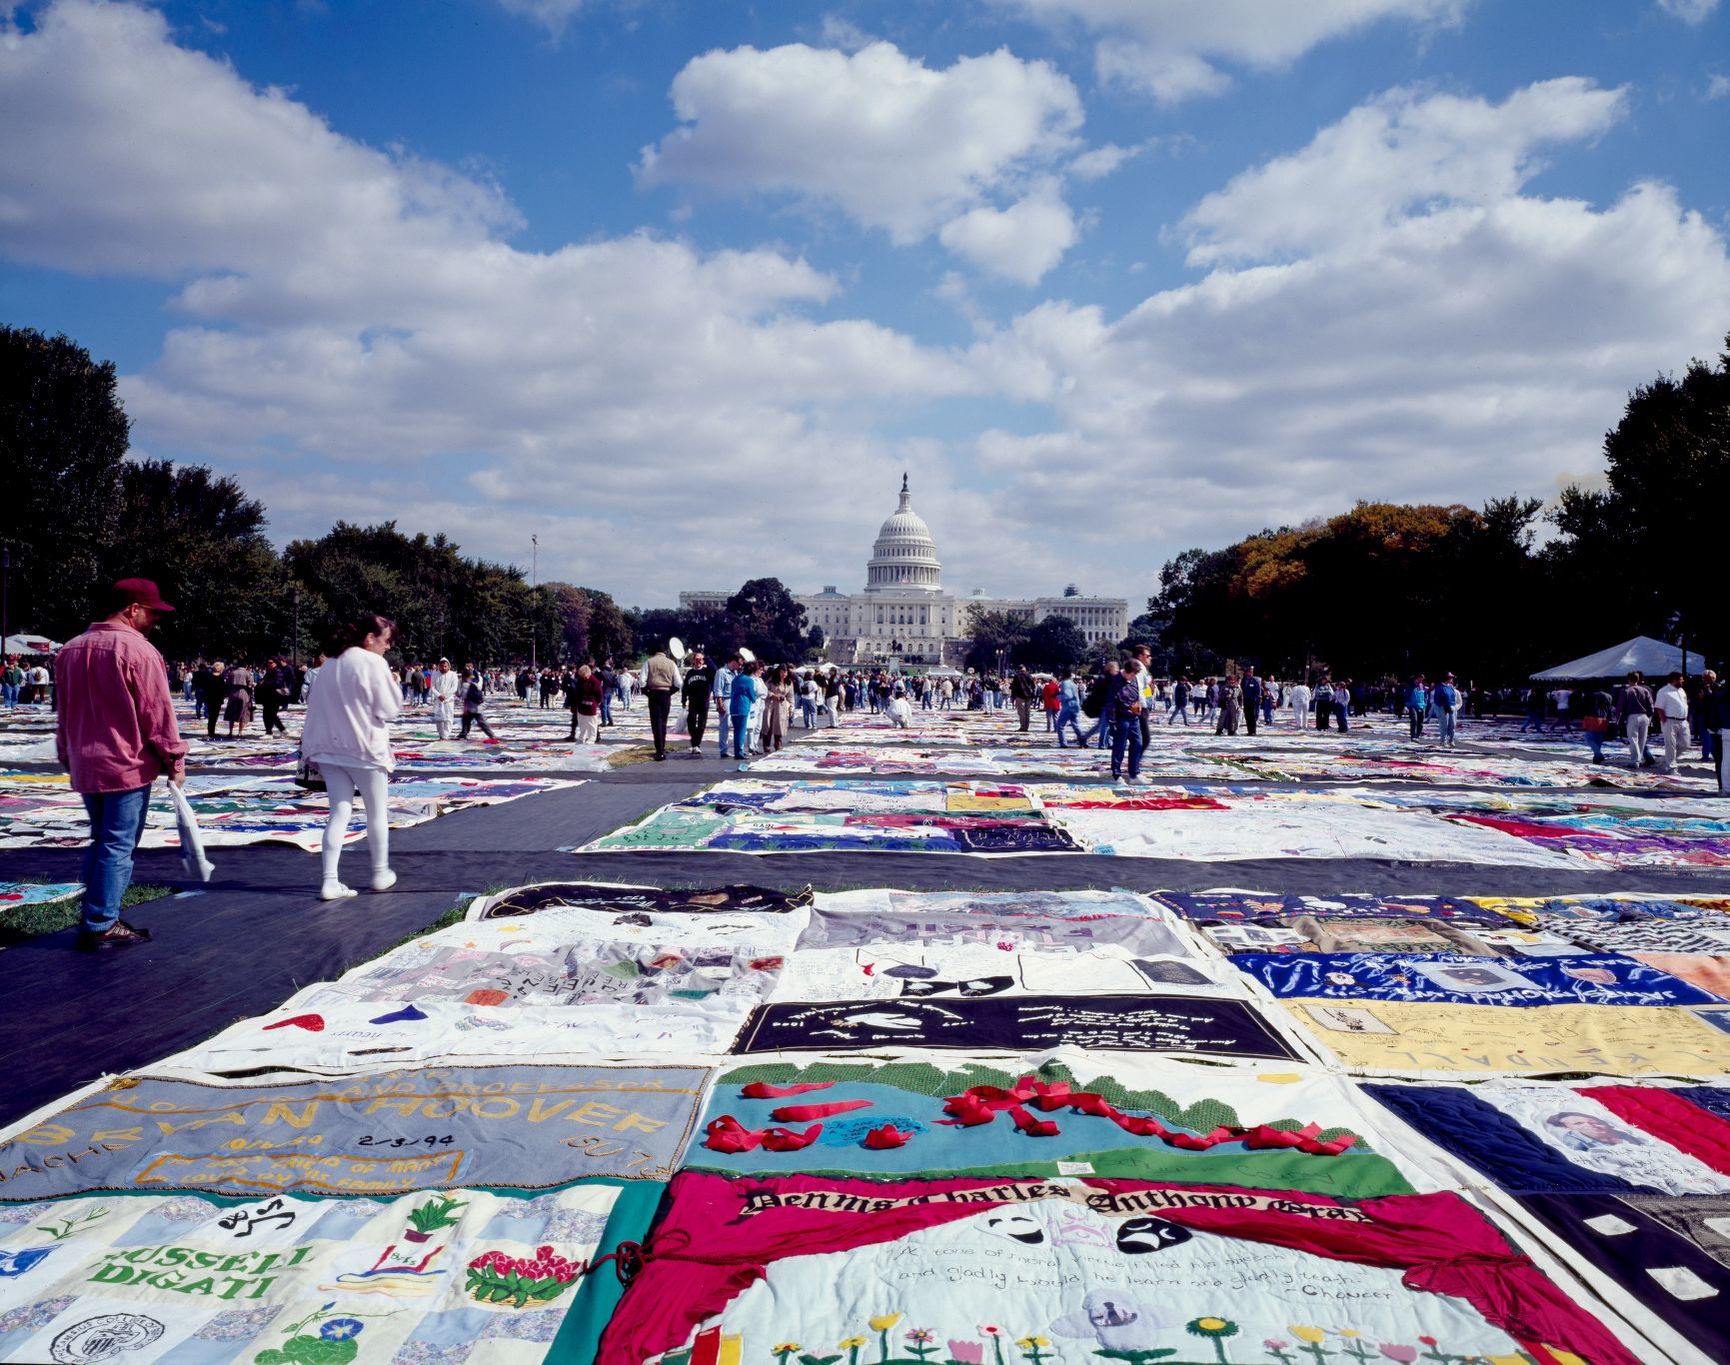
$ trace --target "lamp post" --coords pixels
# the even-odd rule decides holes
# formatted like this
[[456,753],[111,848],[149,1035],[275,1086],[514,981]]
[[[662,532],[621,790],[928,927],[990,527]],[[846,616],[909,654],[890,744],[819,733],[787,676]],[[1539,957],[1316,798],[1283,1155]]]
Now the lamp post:
[[538,534],[532,534],[531,605],[531,673],[538,677]]
[[11,562],[10,546],[0,547],[0,666],[3,666],[7,655],[6,642],[9,637],[9,573]]
[[1688,657],[1686,626],[1685,618],[1679,610],[1671,613],[1667,623],[1668,633],[1676,638],[1681,648],[1681,671],[1686,685]]
[[292,660],[292,666],[298,669],[299,625],[299,617],[301,593],[298,583],[292,590],[293,618],[293,631],[291,644]]

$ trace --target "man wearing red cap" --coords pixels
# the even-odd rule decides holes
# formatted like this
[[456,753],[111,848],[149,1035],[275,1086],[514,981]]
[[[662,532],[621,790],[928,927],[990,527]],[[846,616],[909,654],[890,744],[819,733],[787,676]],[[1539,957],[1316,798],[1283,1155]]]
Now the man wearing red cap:
[[162,613],[173,611],[150,580],[126,579],[115,583],[109,594],[110,614],[64,646],[56,662],[59,691],[57,755],[70,774],[71,787],[82,795],[91,826],[91,843],[83,863],[84,903],[78,946],[87,951],[148,941],[150,934],[119,919],[122,898],[131,878],[135,850],[144,827],[151,785],[162,774],[177,786],[183,782],[187,743],[179,736],[163,658],[144,637]]

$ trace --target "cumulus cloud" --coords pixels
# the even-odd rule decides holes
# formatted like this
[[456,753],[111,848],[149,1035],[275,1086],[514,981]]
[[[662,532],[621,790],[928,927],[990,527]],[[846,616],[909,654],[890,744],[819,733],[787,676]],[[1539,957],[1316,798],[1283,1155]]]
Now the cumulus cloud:
[[[1076,26],[1095,36],[1095,65],[1101,78],[1140,88],[1166,103],[1222,92],[1232,83],[1222,65],[1267,70],[1286,66],[1320,44],[1384,21],[1401,20],[1428,26],[1456,22],[1467,0],[1304,0],[1300,3],[1270,5],[1261,0],[1054,0],[996,0],[1000,5],[1056,27]],[[1676,4],[1700,3],[1696,0],[1666,0]]]
[[1718,0],[1657,0],[1660,9],[1687,24],[1698,25],[1704,22],[1717,8]]
[[[688,183],[718,194],[765,193],[836,208],[866,227],[884,230],[901,246],[918,242],[946,223],[963,220],[954,235],[970,244],[986,237],[997,199],[1019,197],[1029,176],[1037,176],[1076,148],[1084,111],[1072,82],[1045,62],[1021,60],[1006,50],[958,60],[946,70],[933,70],[886,42],[874,42],[852,53],[793,44],[765,51],[750,47],[708,53],[691,60],[672,82],[672,98],[681,126],[643,153],[637,172],[642,184]],[[1046,193],[1020,215],[1039,218],[1045,244],[1056,239]]]
[[1053,183],[1048,182],[1005,210],[982,205],[944,225],[939,234],[944,245],[985,271],[1029,286],[1038,282],[1079,238],[1074,216]]
[[567,24],[587,4],[589,0],[497,0],[505,11],[538,23],[556,37],[562,34]]
[[[139,447],[160,456],[218,461],[268,500],[278,534],[317,534],[338,517],[401,516],[406,524],[474,536],[467,548],[507,559],[539,528],[545,572],[616,588],[632,600],[668,600],[707,556],[736,569],[709,525],[722,507],[736,530],[771,521],[779,500],[738,507],[740,486],[765,487],[803,467],[829,492],[801,517],[815,551],[857,536],[857,507],[878,502],[906,451],[856,415],[872,402],[911,404],[978,389],[964,357],[929,349],[866,319],[814,320],[812,310],[835,302],[836,282],[799,259],[771,250],[705,252],[643,233],[533,253],[508,244],[515,211],[496,190],[404,154],[386,154],[343,137],[281,91],[254,89],[226,64],[176,45],[159,14],[129,6],[61,0],[32,29],[7,31],[0,49],[0,255],[61,269],[170,279],[181,318],[152,363],[121,381]],[[665,545],[683,539],[695,547],[670,560]]]
[[[1730,303],[1730,261],[1723,236],[1664,184],[1638,183],[1607,207],[1525,193],[1532,145],[1590,138],[1625,109],[1619,97],[1581,83],[1536,85],[1499,105],[1398,94],[1370,101],[1298,152],[1258,167],[1198,205],[1189,220],[1210,273],[1195,283],[1155,294],[1121,317],[1057,302],[1031,310],[979,344],[976,362],[1000,391],[1056,414],[1047,432],[990,431],[978,441],[977,459],[1000,476],[997,517],[1028,506],[1083,540],[1159,545],[1164,553],[1338,511],[1356,496],[1468,503],[1511,492],[1552,496],[1570,471],[1589,468],[1629,389],[1695,354],[1715,354]],[[1424,137],[1359,137],[1363,125],[1431,129]],[[1402,189],[1383,194],[1365,176],[1367,166]]]
[[1559,78],[1521,89],[1499,105],[1474,97],[1396,90],[1367,103],[1321,133],[1305,148],[1238,175],[1224,189],[1205,198],[1184,218],[1192,264],[1340,249],[1357,240],[1380,241],[1390,225],[1409,215],[1436,216],[1449,208],[1497,203],[1511,196],[1544,166],[1538,155],[1540,148],[1602,133],[1626,112],[1625,91],[1603,89],[1582,78]]

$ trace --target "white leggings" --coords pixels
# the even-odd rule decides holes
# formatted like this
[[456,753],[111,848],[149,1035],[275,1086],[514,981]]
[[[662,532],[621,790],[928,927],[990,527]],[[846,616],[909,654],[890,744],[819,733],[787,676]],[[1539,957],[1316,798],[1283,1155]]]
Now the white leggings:
[[342,767],[322,762],[320,768],[328,788],[330,811],[322,846],[322,875],[325,882],[338,881],[338,863],[358,791],[366,810],[366,822],[372,870],[376,874],[386,869],[389,863],[389,839],[386,797],[389,776],[380,769]]

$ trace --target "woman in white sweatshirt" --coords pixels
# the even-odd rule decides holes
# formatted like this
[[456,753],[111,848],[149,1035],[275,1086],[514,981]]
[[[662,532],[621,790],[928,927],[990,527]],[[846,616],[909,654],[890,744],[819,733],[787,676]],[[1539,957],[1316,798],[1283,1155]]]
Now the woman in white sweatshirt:
[[323,840],[321,899],[335,900],[355,895],[338,877],[339,860],[357,792],[364,803],[371,858],[371,888],[385,892],[398,880],[389,866],[387,789],[394,762],[389,726],[401,711],[401,691],[384,657],[393,637],[394,623],[381,615],[367,614],[335,631],[326,649],[331,659],[320,670],[318,687],[310,699],[301,738],[301,755],[319,767],[328,788],[330,813]]

